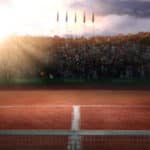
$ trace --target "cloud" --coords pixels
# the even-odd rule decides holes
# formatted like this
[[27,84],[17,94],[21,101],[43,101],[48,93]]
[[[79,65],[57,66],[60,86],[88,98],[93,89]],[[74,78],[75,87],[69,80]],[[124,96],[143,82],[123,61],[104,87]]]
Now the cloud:
[[102,29],[104,30],[100,30],[100,29],[98,26],[97,29],[98,34],[103,34],[103,35],[107,34],[110,35],[124,33],[122,34],[134,33],[143,32],[147,32],[149,31],[150,21],[148,18],[140,18],[138,19],[133,16],[125,15],[120,17],[119,15],[108,15],[110,16],[106,16],[103,21],[106,22],[107,22],[107,26]]
[[[92,12],[95,12],[96,16],[95,30],[98,35],[111,35],[123,33],[124,34],[132,33],[145,32],[150,32],[150,27],[149,29],[150,23],[150,0],[77,0],[70,5],[71,8],[74,9],[87,12],[87,15]],[[88,29],[90,36],[92,33],[92,27],[90,31],[90,29]]]
[[[48,0],[0,0],[0,6],[2,6],[0,9],[0,18],[5,18],[5,22],[3,20],[4,28],[9,29],[14,33],[19,34],[46,35],[50,34],[51,35],[58,34],[62,35],[67,32],[66,30],[65,15],[67,10],[69,15],[68,27],[71,34],[80,35],[93,35],[93,25],[91,22],[91,12],[95,12],[95,33],[99,35],[109,35],[121,33],[126,33],[124,34],[130,33],[145,32],[150,31],[150,0],[56,0],[52,1]],[[85,27],[82,22],[83,18],[83,11],[87,11],[87,21]],[[56,14],[58,10],[60,14],[60,25],[58,28],[56,20]],[[74,12],[77,11],[78,20],[76,25],[74,25]],[[12,3],[11,7],[8,6]],[[10,26],[6,28],[6,25]]]
[[75,2],[74,2],[69,6],[72,8],[77,8],[85,10],[94,10],[98,15],[102,15],[104,16],[112,14],[123,15],[128,15],[140,17],[150,17],[150,0],[104,0],[79,0]]

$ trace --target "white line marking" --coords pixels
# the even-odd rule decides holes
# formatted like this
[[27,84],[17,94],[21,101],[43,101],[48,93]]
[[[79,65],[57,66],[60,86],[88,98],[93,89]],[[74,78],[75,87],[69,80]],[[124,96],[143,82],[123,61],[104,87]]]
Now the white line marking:
[[[80,129],[80,106],[73,106],[72,121],[72,128],[71,126],[72,131],[79,131]],[[80,150],[81,148],[81,139],[79,135],[75,134],[73,134],[73,135],[69,137],[68,148],[68,150]]]
[[80,106],[73,106],[73,112],[72,125],[72,130],[76,131],[79,130],[80,116]]
[[53,108],[59,107],[59,108],[63,107],[61,108],[66,107],[72,107],[72,105],[42,105],[44,104],[41,105],[37,104],[39,105],[2,105],[4,106],[0,105],[0,108],[30,108],[41,107],[50,108],[55,107]]
[[94,107],[98,108],[96,107],[103,108],[150,108],[150,104],[148,105],[149,104],[145,105],[128,105],[124,104],[114,105],[109,105],[111,104],[107,105],[106,104],[104,105],[81,105],[81,107]]
[[[103,108],[110,108],[108,107],[113,108],[150,108],[150,105],[127,105],[121,104],[123,105],[77,105],[80,107],[92,107],[90,108],[94,107],[98,108],[96,107]],[[23,108],[23,107],[27,108],[42,107],[48,108],[57,107],[61,107],[59,108],[63,107],[61,108],[66,107],[71,107],[74,105],[45,105],[41,104],[43,105],[37,104],[39,105],[0,105],[0,109],[3,108]]]

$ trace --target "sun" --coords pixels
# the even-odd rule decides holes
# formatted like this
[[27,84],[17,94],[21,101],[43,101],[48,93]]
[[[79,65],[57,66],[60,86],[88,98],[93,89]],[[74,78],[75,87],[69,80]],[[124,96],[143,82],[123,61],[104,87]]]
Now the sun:
[[[92,32],[93,28],[91,21],[91,14],[87,14],[89,22],[88,20],[84,26],[83,22],[83,11],[70,8],[70,4],[75,0],[11,0],[11,5],[0,5],[0,40],[7,38],[8,36],[15,35],[32,35],[37,36],[41,35],[45,36],[62,35],[71,35],[69,34],[81,35],[86,32]],[[65,18],[66,16],[66,12],[68,12],[69,20],[66,24]],[[74,19],[75,13],[77,14],[77,15],[78,20],[75,25],[74,20]],[[58,11],[60,16],[59,22],[56,21],[57,13]],[[102,26],[102,22],[100,20],[100,25],[95,24],[95,26]]]
[[13,34],[13,30],[12,21],[11,13],[9,9],[10,8],[0,7],[0,40],[2,40],[6,38],[12,34]]
[[[44,2],[41,0],[12,0],[12,4],[9,6],[4,5],[0,5],[0,40],[4,39],[9,36],[13,34],[21,35],[35,35],[39,34],[41,35],[47,32],[47,34],[50,34],[51,31],[56,32],[57,32],[56,25],[56,13],[59,9],[62,13],[65,8],[65,6],[63,6],[63,0],[53,0],[55,1],[45,0]],[[67,0],[66,0],[64,1],[69,1]]]
[[8,28],[4,26],[2,27],[1,25],[0,30],[0,40],[4,40],[9,37],[12,33],[8,31]]

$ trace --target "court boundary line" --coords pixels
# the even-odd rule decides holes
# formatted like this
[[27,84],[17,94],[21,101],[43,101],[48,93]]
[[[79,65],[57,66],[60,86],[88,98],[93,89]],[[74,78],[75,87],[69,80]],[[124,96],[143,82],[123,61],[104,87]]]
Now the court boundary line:
[[[78,105],[73,105],[72,118],[71,131],[79,131],[80,127],[80,106]],[[68,139],[68,145],[67,150],[80,150],[81,146],[81,137],[77,134],[73,134],[69,136]]]
[[80,121],[80,106],[76,105],[74,105],[73,107],[73,111],[72,114],[73,112],[72,117],[72,130],[74,131],[78,131],[80,127],[79,123]]
[[[113,105],[109,105],[111,104],[107,105],[108,104],[102,105],[92,105],[88,104],[90,105],[75,105],[78,106],[84,108],[92,107],[97,108],[150,108],[150,105],[125,105],[123,104],[121,105],[122,104],[116,105],[117,104]],[[44,104],[40,105],[39,104],[37,105],[0,105],[0,109],[3,108],[3,109],[8,108],[34,108],[39,107],[44,108],[42,107],[47,108],[53,108],[51,107],[58,108],[69,107],[73,107],[74,105],[49,105],[51,104],[47,105],[42,105]]]

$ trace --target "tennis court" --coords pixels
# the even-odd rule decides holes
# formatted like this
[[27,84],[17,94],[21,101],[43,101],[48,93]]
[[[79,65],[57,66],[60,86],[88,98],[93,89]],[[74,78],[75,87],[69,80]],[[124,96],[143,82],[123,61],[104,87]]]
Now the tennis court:
[[101,149],[106,150],[114,150],[118,149],[129,150],[149,150],[150,148],[150,108],[150,96],[149,91],[131,91],[89,90],[13,90],[0,91],[0,149],[9,150],[18,150],[22,149],[29,150],[33,149],[40,150],[48,150],[46,149],[58,150],[62,149],[66,150],[97,150]]

